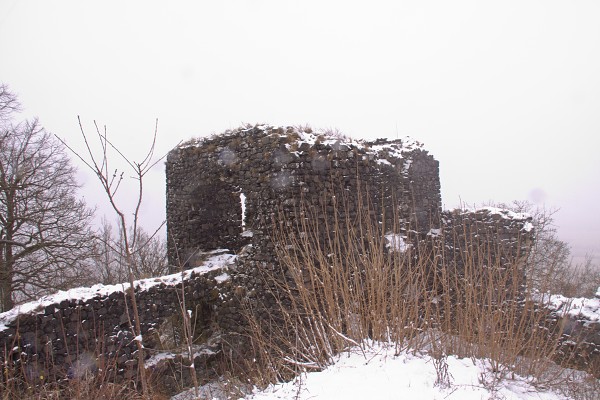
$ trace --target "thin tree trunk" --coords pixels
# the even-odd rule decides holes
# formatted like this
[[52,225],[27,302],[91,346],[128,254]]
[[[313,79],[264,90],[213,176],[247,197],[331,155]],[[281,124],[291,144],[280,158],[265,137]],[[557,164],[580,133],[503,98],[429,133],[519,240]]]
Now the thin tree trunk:
[[137,301],[135,294],[134,279],[132,271],[133,260],[128,248],[126,248],[126,252],[129,269],[130,297],[132,305],[134,321],[134,332],[137,336],[136,341],[138,352],[138,371],[140,376],[140,380],[142,384],[142,390],[145,397],[149,395],[148,383],[146,379],[146,374],[144,362],[144,350],[142,338],[142,333]]
[[7,245],[5,250],[0,247],[0,255],[1,259],[0,263],[0,291],[1,297],[0,312],[8,311],[14,307],[14,303],[12,297],[12,278],[13,274],[12,272],[13,268],[12,253]]

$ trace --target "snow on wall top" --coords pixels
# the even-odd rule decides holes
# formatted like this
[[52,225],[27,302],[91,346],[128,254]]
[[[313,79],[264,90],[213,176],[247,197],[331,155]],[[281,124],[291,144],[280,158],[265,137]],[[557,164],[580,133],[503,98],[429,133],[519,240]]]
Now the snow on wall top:
[[539,298],[543,304],[547,304],[549,309],[554,310],[558,315],[565,316],[569,316],[576,319],[582,318],[591,322],[600,322],[600,297],[598,293],[600,293],[600,286],[599,288],[596,298],[591,299],[585,298],[570,298],[560,295],[541,295]]
[[525,232],[531,232],[534,228],[532,221],[532,216],[527,213],[520,213],[516,212],[506,209],[495,207],[489,206],[484,207],[474,208],[465,207],[454,211],[462,214],[473,213],[483,213],[491,215],[495,215],[503,219],[523,223],[521,230]]
[[[120,283],[122,284],[108,285],[97,284],[91,287],[85,287],[75,288],[64,291],[59,291],[54,294],[42,297],[37,300],[19,305],[10,310],[0,314],[0,331],[5,330],[8,323],[16,319],[19,315],[28,314],[36,314],[43,313],[45,308],[53,304],[57,304],[65,300],[79,300],[83,301],[91,299],[95,297],[105,297],[115,292],[123,292],[129,287],[129,283]],[[201,274],[220,269],[224,269],[233,264],[237,256],[232,254],[223,254],[224,250],[216,250],[208,253],[212,254],[203,264],[195,268],[172,274],[154,278],[145,279],[134,281],[135,290],[144,291],[152,287],[162,284],[169,286],[176,286],[184,280],[190,277],[192,273],[196,275]],[[221,281],[226,280],[225,274],[221,274],[216,279]]]
[[354,148],[362,150],[369,154],[384,154],[390,157],[400,159],[404,157],[404,154],[409,153],[415,150],[424,150],[422,143],[407,136],[401,139],[392,140],[382,139],[378,139],[374,141],[370,141],[359,139],[354,139],[344,135],[339,132],[325,129],[320,129],[314,130],[310,127],[294,126],[275,126],[267,124],[261,124],[257,125],[246,125],[233,130],[227,130],[221,135],[213,135],[209,137],[195,138],[181,144],[177,148],[184,148],[201,146],[206,142],[217,136],[232,136],[245,133],[250,133],[257,129],[268,135],[278,135],[279,137],[291,139],[291,142],[286,145],[290,152],[295,152],[291,143],[295,143],[298,145],[305,143],[312,147],[317,144],[329,146],[336,150],[342,150],[349,148]]

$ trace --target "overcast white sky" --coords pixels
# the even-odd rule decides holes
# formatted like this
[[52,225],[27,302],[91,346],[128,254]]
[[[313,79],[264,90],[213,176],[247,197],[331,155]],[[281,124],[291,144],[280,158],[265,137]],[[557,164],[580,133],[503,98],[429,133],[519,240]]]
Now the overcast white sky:
[[[561,208],[556,217],[561,239],[570,242],[576,257],[592,252],[599,261],[600,249],[600,1],[505,0],[501,1],[310,1],[261,0],[211,1],[54,1],[0,0],[0,79],[19,95],[27,116],[38,116],[44,126],[81,149],[77,114],[91,134],[94,120],[108,127],[109,136],[135,160],[149,144],[157,117],[159,121],[158,153],[165,153],[180,141],[236,127],[245,122],[263,122],[279,125],[309,124],[317,128],[336,128],[355,138],[398,137],[409,135],[422,142],[440,162],[443,203],[449,209],[463,202],[470,204],[529,200],[550,208]],[[149,230],[164,218],[164,168],[162,164],[149,176],[145,214]],[[104,207],[92,176],[82,170],[80,174],[87,200]]]

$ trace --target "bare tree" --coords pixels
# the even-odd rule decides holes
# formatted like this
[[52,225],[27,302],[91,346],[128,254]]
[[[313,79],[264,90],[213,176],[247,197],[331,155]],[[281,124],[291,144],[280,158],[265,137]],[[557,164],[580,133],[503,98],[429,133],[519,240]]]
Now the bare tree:
[[[123,235],[111,225],[108,220],[104,219],[96,239],[95,248],[95,254],[90,271],[90,277],[94,283],[111,284],[121,283],[128,280],[128,269],[124,246],[119,238]],[[139,242],[143,244],[132,254],[134,263],[133,270],[135,279],[140,279],[159,276],[169,273],[166,252],[166,243],[157,235],[152,236],[139,227],[137,235]],[[133,237],[134,233],[130,231],[129,237]]]
[[139,227],[137,235],[140,245],[134,255],[134,264],[136,267],[136,278],[140,279],[159,276],[167,274],[169,271],[166,250],[166,244],[164,240],[157,235],[151,235]]
[[75,177],[75,169],[60,142],[42,128],[37,119],[16,124],[12,123],[13,112],[19,109],[16,97],[3,84],[0,88],[0,174],[0,311],[5,311],[13,307],[16,302],[31,299],[55,290],[74,286],[79,282],[81,269],[76,267],[78,263],[89,256],[89,240],[92,235],[90,224],[93,213],[84,202],[76,197],[78,187]]
[[94,243],[94,257],[91,261],[90,272],[90,280],[96,283],[101,283],[106,285],[122,283],[128,281],[128,271],[124,259],[124,255],[121,250],[122,246],[119,241],[114,235],[114,228],[105,217],[103,219]]
[[544,293],[548,292],[573,297],[586,296],[591,298],[600,284],[600,268],[588,257],[581,265],[573,265],[570,247],[568,243],[559,239],[557,228],[554,223],[554,216],[558,210],[538,207],[527,201],[514,201],[509,204],[501,204],[497,206],[517,212],[522,212],[531,214],[535,228],[535,242],[529,258],[528,281],[533,288]]
[[595,262],[591,256],[587,255],[583,261],[574,265],[570,265],[570,268],[566,269],[558,281],[556,288],[553,292],[569,297],[580,297],[593,298],[600,287],[600,266]]
[[17,97],[11,92],[6,84],[0,84],[0,123],[5,123],[16,112],[20,111],[21,107]]
[[[130,319],[130,327],[135,337],[138,353],[138,371],[144,395],[149,395],[148,383],[146,379],[144,364],[144,349],[142,341],[142,332],[135,291],[134,279],[139,275],[141,266],[140,261],[141,250],[147,247],[150,241],[162,226],[162,224],[151,236],[143,236],[140,227],[140,211],[143,199],[143,178],[164,156],[155,160],[154,156],[158,120],[155,127],[154,136],[149,150],[145,157],[140,162],[132,161],[127,157],[108,139],[106,127],[101,131],[94,121],[96,137],[101,147],[100,155],[93,151],[80,119],[78,118],[81,132],[87,151],[85,157],[77,152],[60,139],[97,177],[117,218],[118,224],[119,238],[115,241],[108,240],[104,243],[113,249],[118,254],[124,257],[129,285],[128,292],[133,314],[133,320]],[[121,160],[129,167],[132,174],[132,178],[136,183],[137,195],[133,212],[128,216],[122,207],[117,201],[117,194],[124,178],[124,172],[117,169],[112,169],[109,151],[116,153]]]

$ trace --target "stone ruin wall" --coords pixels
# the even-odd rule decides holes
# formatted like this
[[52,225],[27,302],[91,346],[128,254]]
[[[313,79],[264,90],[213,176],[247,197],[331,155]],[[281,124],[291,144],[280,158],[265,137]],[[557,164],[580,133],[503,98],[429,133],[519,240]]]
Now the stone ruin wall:
[[[231,132],[174,149],[167,158],[167,213],[169,261],[176,271],[181,264],[193,265],[194,253],[224,248],[237,252],[250,243],[259,260],[261,256],[271,259],[272,247],[270,239],[279,221],[294,222],[302,205],[309,205],[314,213],[313,217],[320,222],[332,221],[335,197],[342,199],[352,218],[366,207],[363,203],[370,202],[369,209],[376,218],[385,214],[386,225],[393,229],[402,229],[393,219],[398,218],[402,223],[402,228],[415,227],[426,232],[432,224],[438,222],[441,205],[438,162],[418,144],[396,141],[355,142],[347,138],[315,133],[290,127],[256,126]],[[243,220],[240,195],[245,197]]]
[[[0,319],[0,364],[12,368],[11,375],[27,377],[28,382],[37,383],[66,379],[81,378],[89,373],[104,373],[110,381],[118,382],[137,377],[137,348],[130,325],[130,318],[133,314],[127,289],[130,284],[126,283],[107,294],[100,293],[89,298],[79,299],[77,295],[65,296],[64,291],[55,302],[46,302],[34,309],[7,320]],[[228,309],[222,297],[231,291],[230,282],[217,279],[224,271],[215,270],[205,273],[191,274],[185,280],[183,293],[181,283],[173,285],[160,281],[155,284],[138,286],[136,292],[144,345],[147,350],[146,359],[161,348],[159,333],[163,324],[168,323],[170,329],[178,323],[172,320],[180,315],[180,297],[185,293],[188,309],[193,310],[194,324],[207,332],[215,322],[216,315],[213,311],[217,309],[221,315],[225,315]],[[223,324],[222,329],[234,332],[239,329],[239,324],[229,326]],[[209,359],[197,360],[199,369],[205,368]],[[161,370],[151,371],[160,376]],[[6,378],[7,374],[3,374],[1,378]]]
[[[235,351],[237,333],[242,331],[245,322],[239,308],[242,298],[253,297],[268,304],[260,271],[278,265],[271,236],[281,222],[295,220],[303,203],[313,205],[319,222],[323,223],[332,217],[334,197],[346,199],[346,212],[357,214],[364,205],[358,193],[368,198],[373,216],[411,243],[431,239],[444,249],[444,257],[452,260],[460,268],[465,247],[475,245],[486,236],[494,243],[504,242],[515,255],[527,253],[532,232],[523,229],[530,221],[510,218],[489,211],[467,212],[441,212],[438,162],[417,144],[398,141],[355,142],[348,139],[289,127],[256,126],[243,128],[174,149],[167,158],[167,205],[169,258],[173,271],[202,265],[207,252],[227,248],[232,253],[230,262],[225,268],[227,279],[219,279],[224,269],[192,274],[184,280],[188,309],[196,310],[195,319],[198,332],[207,337],[229,336],[227,342]],[[4,320],[4,329],[0,328],[0,362],[34,378],[41,376],[64,379],[81,370],[82,355],[93,360],[86,363],[92,370],[111,365],[112,380],[119,381],[134,376],[137,363],[136,349],[126,316],[129,299],[122,290],[84,300],[62,300]],[[161,284],[136,291],[147,356],[160,347],[156,334],[160,327],[179,313],[181,286]],[[600,325],[584,323],[594,352],[600,350]],[[200,372],[211,360],[206,358],[197,361],[196,369]]]

